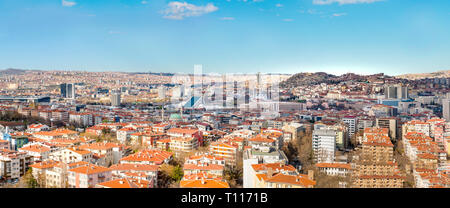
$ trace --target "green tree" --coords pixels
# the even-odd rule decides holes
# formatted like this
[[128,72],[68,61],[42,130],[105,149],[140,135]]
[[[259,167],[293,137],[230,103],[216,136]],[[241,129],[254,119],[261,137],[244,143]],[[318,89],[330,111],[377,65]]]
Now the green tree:
[[40,186],[35,178],[33,177],[32,172],[32,168],[29,168],[22,178],[20,180],[18,186],[22,188],[39,188]]
[[171,177],[173,181],[178,182],[183,178],[183,170],[180,165],[175,166],[172,170],[172,172],[170,176]]

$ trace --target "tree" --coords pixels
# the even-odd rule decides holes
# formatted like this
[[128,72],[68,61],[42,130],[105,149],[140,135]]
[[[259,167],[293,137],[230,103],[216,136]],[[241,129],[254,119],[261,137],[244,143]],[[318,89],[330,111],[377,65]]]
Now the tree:
[[178,182],[182,179],[184,174],[183,171],[183,170],[180,165],[175,166],[172,170],[171,175],[170,175],[172,179],[174,182]]
[[183,177],[183,170],[180,165],[176,165],[164,164],[160,166],[160,170],[158,173],[158,187],[162,188],[166,188],[175,186]]
[[312,134],[311,132],[307,132],[305,133],[301,133],[298,140],[296,140],[296,144],[298,151],[298,158],[300,161],[302,165],[302,169],[306,170],[311,168],[313,165],[313,159],[312,140]]
[[282,150],[286,155],[289,161],[291,161],[295,159],[296,157],[297,159],[298,153],[298,149],[292,142],[288,142],[286,146],[285,144],[282,149]]
[[106,135],[111,133],[111,129],[107,128],[103,128],[102,131],[102,135]]
[[411,173],[409,169],[409,168],[413,167],[412,164],[409,159],[405,156],[403,146],[403,142],[402,140],[398,140],[394,148],[394,158],[396,162],[397,162],[399,167],[404,173],[406,177],[405,181],[404,182],[404,187],[406,188],[410,188],[415,186],[415,182],[414,177]]
[[236,166],[227,166],[224,171],[225,178],[229,183],[231,187],[237,187],[241,185],[242,183],[243,169],[240,167]]
[[29,168],[29,169],[23,177],[26,183],[28,189],[29,188],[36,188],[40,187],[36,179],[33,177],[32,172],[32,168]]

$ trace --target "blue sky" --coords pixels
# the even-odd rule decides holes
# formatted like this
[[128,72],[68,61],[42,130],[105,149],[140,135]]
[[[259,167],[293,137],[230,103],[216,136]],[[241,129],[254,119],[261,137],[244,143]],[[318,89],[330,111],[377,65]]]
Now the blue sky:
[[180,72],[192,73],[195,64],[202,64],[204,72],[233,73],[270,72],[293,73],[309,71],[321,71],[337,74],[350,72],[368,74],[383,72],[391,75],[450,70],[450,1],[446,0],[188,0],[171,1],[163,0],[0,0],[0,69],[13,68],[52,70],[123,71]]

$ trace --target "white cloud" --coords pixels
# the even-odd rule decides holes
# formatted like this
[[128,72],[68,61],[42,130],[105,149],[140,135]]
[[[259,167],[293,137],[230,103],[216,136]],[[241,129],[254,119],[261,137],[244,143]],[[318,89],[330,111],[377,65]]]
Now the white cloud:
[[283,21],[287,22],[291,22],[295,20],[291,19],[283,19]]
[[217,9],[219,8],[215,6],[211,3],[206,4],[208,5],[203,6],[199,6],[192,4],[191,4],[184,2],[179,2],[175,1],[169,3],[167,8],[163,11],[164,16],[165,17],[163,18],[180,20],[185,18],[186,17],[199,16],[219,10]]
[[77,3],[73,1],[62,0],[62,6],[67,7],[71,7],[76,5]]
[[347,15],[347,13],[335,13],[331,15],[334,17],[338,17]]
[[235,20],[235,18],[233,17],[223,17],[219,19],[223,20]]
[[371,3],[383,1],[385,0],[313,0],[313,4],[324,5],[326,5],[330,4],[337,3],[341,5],[348,4],[356,4],[367,3]]
[[283,5],[278,3],[279,4],[274,5],[277,7],[283,7]]
[[146,0],[142,1],[141,0],[141,4],[148,4],[148,1],[144,1]]

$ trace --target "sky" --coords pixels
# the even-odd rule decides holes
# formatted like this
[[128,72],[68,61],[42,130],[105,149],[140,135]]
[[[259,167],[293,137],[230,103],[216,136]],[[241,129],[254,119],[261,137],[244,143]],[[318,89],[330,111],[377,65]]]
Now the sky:
[[450,70],[450,1],[446,0],[178,0],[0,0],[0,69],[10,68],[52,70],[154,72],[193,73],[195,64],[203,65],[203,73],[277,73],[322,72],[341,74],[350,72],[361,74],[383,73],[393,75]]

